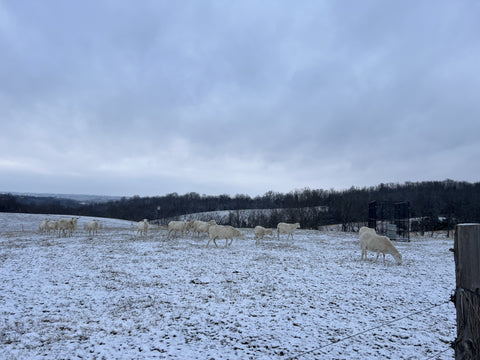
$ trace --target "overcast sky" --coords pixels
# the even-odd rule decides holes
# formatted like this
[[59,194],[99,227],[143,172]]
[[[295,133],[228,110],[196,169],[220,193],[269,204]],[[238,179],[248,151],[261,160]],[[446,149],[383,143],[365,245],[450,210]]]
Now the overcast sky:
[[53,1],[0,0],[0,191],[152,196],[178,193],[262,195],[270,190],[286,193],[296,189],[342,189],[408,181],[443,180],[480,181],[480,4],[477,0],[390,1],[386,0],[268,1],[153,1]]

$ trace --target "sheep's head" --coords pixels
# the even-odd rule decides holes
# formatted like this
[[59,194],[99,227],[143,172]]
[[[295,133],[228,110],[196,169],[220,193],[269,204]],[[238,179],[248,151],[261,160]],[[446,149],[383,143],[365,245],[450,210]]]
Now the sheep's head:
[[234,229],[234,236],[241,239],[245,239],[245,234],[242,232],[236,229]]
[[401,254],[397,252],[397,253],[393,255],[393,256],[399,266],[400,265],[402,264],[402,256]]

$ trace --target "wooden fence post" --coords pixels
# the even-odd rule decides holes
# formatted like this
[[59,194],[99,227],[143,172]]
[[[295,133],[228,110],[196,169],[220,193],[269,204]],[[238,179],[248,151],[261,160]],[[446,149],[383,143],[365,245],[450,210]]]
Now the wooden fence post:
[[456,280],[455,302],[457,318],[457,338],[455,342],[455,360],[480,359],[480,224],[460,224],[456,226],[454,247]]

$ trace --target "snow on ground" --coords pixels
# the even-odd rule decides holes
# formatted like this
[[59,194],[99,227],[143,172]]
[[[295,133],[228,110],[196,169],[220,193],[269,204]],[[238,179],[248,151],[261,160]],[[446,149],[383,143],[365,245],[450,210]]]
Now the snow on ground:
[[403,264],[398,266],[389,254],[386,265],[374,262],[372,253],[367,261],[362,261],[356,234],[307,230],[296,230],[294,242],[268,236],[262,245],[255,245],[253,229],[245,229],[246,239],[234,241],[230,248],[206,246],[207,238],[197,239],[189,236],[167,240],[165,229],[153,228],[145,238],[135,237],[135,224],[123,220],[101,219],[103,228],[96,237],[88,237],[81,224],[91,218],[82,217],[73,237],[66,238],[38,233],[38,224],[46,215],[0,213],[0,346],[3,359],[59,358],[132,359],[154,358],[163,359],[425,359],[451,359],[454,351],[448,345],[456,336],[455,309],[449,298],[455,286],[453,248],[453,240],[444,238],[412,238],[411,243],[394,243],[403,255]]

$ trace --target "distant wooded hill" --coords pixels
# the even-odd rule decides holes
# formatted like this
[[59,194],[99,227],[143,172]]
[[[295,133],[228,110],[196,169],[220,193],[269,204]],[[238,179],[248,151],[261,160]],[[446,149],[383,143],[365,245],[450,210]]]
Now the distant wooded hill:
[[417,225],[427,230],[451,227],[460,222],[480,222],[480,183],[474,183],[445,180],[446,181],[409,182],[402,184],[389,183],[367,188],[359,188],[353,187],[347,190],[298,189],[286,194],[270,191],[261,196],[251,197],[245,194],[212,196],[199,194],[194,192],[181,195],[173,193],[164,196],[148,197],[135,196],[130,198],[124,197],[116,200],[97,202],[93,200],[88,202],[65,198],[8,194],[0,194],[0,212],[12,212],[77,215],[106,217],[137,221],[146,218],[150,220],[163,220],[175,218],[182,215],[202,212],[228,210],[232,212],[228,219],[235,226],[245,225],[244,217],[235,217],[235,210],[254,209],[276,209],[268,212],[257,211],[251,212],[255,218],[248,219],[248,224],[256,223],[263,226],[274,227],[279,221],[300,222],[303,228],[317,228],[322,225],[337,224],[366,223],[368,219],[368,204],[372,201],[410,202],[411,217],[420,219]]

